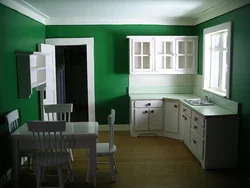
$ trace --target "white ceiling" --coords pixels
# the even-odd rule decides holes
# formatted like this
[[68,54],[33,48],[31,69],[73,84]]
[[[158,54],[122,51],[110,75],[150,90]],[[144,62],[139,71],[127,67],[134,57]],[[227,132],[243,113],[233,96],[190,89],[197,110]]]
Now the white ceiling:
[[21,8],[24,13],[29,11],[44,20],[46,25],[61,24],[96,24],[100,23],[106,24],[110,23],[116,24],[131,23],[146,24],[144,23],[153,24],[174,24],[193,25],[242,6],[250,2],[250,0],[0,0],[5,5],[7,1],[12,2],[6,4],[11,4]]

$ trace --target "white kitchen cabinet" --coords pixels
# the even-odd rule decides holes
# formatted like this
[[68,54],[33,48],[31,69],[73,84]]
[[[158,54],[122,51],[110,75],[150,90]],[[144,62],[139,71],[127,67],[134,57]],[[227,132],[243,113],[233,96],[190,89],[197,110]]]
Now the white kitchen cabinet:
[[197,53],[198,37],[194,36],[128,36],[130,43],[130,74],[196,74],[197,64]]
[[47,83],[46,82],[46,62],[47,54],[38,52],[28,53],[20,52],[16,52],[16,61],[17,69],[18,89],[18,94],[19,98],[28,98],[30,97],[32,93],[32,89]]
[[191,113],[191,109],[186,106],[182,104],[181,103],[180,112],[179,122],[180,130],[180,137],[182,141],[183,139],[183,141],[188,148],[190,145],[190,129],[191,121],[190,123],[191,118],[190,120]]
[[152,72],[153,70],[153,54],[152,49],[153,51],[153,38],[141,38],[139,39],[130,39],[130,60],[131,64],[130,68],[130,72],[139,72],[143,73],[148,72]]
[[131,101],[131,113],[130,126],[130,130],[131,136],[135,136],[148,134],[153,134],[162,135],[163,122],[162,121],[162,110],[163,104],[162,100],[134,100],[136,101]]
[[232,168],[237,167],[238,139],[238,115],[214,116],[204,116],[191,108],[190,108],[185,105],[181,104],[180,111],[180,127],[181,139],[199,161],[204,169]]
[[170,100],[164,100],[164,136],[172,138],[179,139],[179,104],[178,100],[174,100],[168,99]]

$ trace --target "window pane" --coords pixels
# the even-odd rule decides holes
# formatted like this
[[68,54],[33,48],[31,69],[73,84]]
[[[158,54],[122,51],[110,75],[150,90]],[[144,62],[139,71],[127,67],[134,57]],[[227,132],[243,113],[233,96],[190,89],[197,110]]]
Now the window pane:
[[185,68],[185,56],[179,56],[178,59],[178,68],[182,68],[180,69]]
[[150,55],[150,43],[148,42],[143,42],[143,55]]
[[217,35],[212,35],[212,48],[215,49],[220,47],[220,41],[221,35],[215,34]]
[[166,69],[173,69],[172,57],[166,56]]
[[228,43],[227,39],[228,37],[228,33],[227,32],[223,34],[223,48],[227,48],[226,49],[228,48]]
[[135,42],[134,46],[135,44],[135,52],[134,53],[138,55],[139,54],[141,54],[141,42]]
[[135,66],[134,64],[135,68],[136,69],[141,69],[141,57],[140,56],[136,56],[135,59]]
[[143,69],[150,69],[150,58],[148,57],[143,57]]
[[178,45],[178,50],[179,54],[185,54],[185,42],[183,41],[182,43],[181,41],[179,42],[178,43],[179,47]]
[[194,60],[194,57],[192,56],[187,56],[186,59],[187,63],[186,61],[186,65],[187,67],[186,68],[191,69],[195,68],[193,67],[194,63],[193,64]]
[[219,88],[219,77],[220,63],[219,65],[220,61],[219,63],[220,59],[219,52],[217,51],[213,51],[212,54],[211,69],[211,87],[218,88]]
[[222,70],[222,87],[221,85],[222,90],[226,91],[226,79],[228,72],[227,73],[228,69],[227,56],[227,51],[224,51],[223,54]]
[[193,54],[193,42],[187,42],[187,54]]
[[173,48],[173,42],[166,42],[166,46],[165,44],[166,48],[166,54],[173,54],[173,50],[172,52]]

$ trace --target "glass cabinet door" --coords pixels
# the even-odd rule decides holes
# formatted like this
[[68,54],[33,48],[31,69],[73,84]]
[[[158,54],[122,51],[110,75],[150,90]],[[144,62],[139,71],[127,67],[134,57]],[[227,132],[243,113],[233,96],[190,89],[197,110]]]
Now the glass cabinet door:
[[195,71],[195,41],[193,40],[177,40],[176,43],[176,70],[183,71],[181,70],[190,71]]
[[152,40],[134,40],[133,43],[133,71],[139,72],[142,71],[152,71],[152,59],[151,55],[152,45]]
[[156,71],[162,71],[166,72],[171,71],[169,72],[174,71],[174,48],[175,50],[174,44],[174,40],[172,40],[160,39],[156,41],[156,58],[155,67]]

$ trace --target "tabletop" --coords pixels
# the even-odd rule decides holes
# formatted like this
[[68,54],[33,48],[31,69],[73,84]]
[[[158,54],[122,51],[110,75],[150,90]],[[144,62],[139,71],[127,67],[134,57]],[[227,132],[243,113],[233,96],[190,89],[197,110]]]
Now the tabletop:
[[[78,136],[83,135],[87,136],[96,137],[97,139],[98,131],[98,126],[99,126],[97,122],[66,122],[66,130],[62,133],[65,135],[76,135],[74,136],[80,135]],[[11,138],[14,139],[20,139],[20,137],[25,136],[31,135],[33,134],[29,131],[28,130],[27,123],[25,123],[21,126],[11,134]]]

